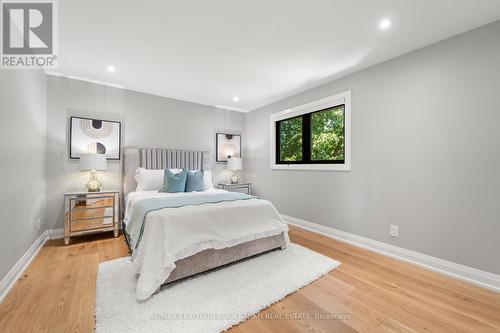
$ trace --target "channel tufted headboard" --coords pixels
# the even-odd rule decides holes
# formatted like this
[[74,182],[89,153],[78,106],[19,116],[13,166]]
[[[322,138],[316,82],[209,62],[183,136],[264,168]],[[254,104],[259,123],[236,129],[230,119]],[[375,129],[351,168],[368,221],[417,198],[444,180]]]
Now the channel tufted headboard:
[[142,167],[148,169],[183,168],[190,170],[212,170],[212,152],[208,151],[195,151],[164,149],[136,148],[128,147],[124,149],[123,159],[123,199],[130,192],[136,190],[135,172],[137,168]]

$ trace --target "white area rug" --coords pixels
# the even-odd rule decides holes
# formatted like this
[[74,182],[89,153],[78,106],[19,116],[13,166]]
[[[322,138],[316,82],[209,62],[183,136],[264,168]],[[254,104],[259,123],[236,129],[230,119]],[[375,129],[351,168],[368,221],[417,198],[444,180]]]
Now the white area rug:
[[137,301],[135,297],[135,277],[132,270],[132,264],[129,258],[123,258],[103,263],[99,267],[97,282],[96,309],[96,333],[119,332],[220,332],[240,322],[315,280],[341,264],[339,262],[295,244],[291,244],[287,249],[266,254],[170,285],[162,287],[161,291],[144,302]]

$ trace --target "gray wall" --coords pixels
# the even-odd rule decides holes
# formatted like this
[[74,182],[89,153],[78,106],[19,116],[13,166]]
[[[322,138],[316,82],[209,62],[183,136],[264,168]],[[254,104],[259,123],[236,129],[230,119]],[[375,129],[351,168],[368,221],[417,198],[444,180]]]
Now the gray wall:
[[[78,161],[69,159],[69,119],[71,115],[122,121],[122,146],[160,148],[166,148],[215,151],[215,131],[220,130],[229,130],[235,133],[240,133],[244,130],[245,115],[241,113],[142,93],[53,76],[48,76],[47,82],[48,98],[48,168],[47,172],[48,190],[48,218],[50,228],[63,228],[63,193],[72,190],[83,190],[88,178],[88,172],[79,172]],[[107,188],[120,188],[121,170],[121,161],[108,161],[108,172],[99,172],[100,179]],[[214,169],[214,181],[225,180],[231,176],[224,164],[215,164]]]
[[20,258],[24,255],[44,229],[43,226],[39,231],[37,221],[40,217],[42,224],[46,219],[45,213],[46,183],[45,179],[46,161],[46,83],[45,75],[42,71],[22,70],[0,70],[0,150],[1,154],[0,173],[0,182],[1,186],[0,199],[0,281]]
[[[273,201],[281,213],[434,256],[499,274],[500,262],[497,257],[500,250],[500,21],[367,69],[256,110],[246,115],[246,148],[245,171],[247,179],[254,183],[257,194]],[[270,114],[341,92],[352,90],[352,172],[277,171],[269,168],[269,152]],[[400,238],[389,238],[389,224],[400,225]]]

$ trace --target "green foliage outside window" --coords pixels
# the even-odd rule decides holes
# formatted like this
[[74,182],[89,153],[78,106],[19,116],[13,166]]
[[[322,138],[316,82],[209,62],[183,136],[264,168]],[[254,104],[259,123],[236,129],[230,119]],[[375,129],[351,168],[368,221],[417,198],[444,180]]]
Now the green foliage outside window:
[[280,157],[280,161],[298,161],[302,160],[302,117],[297,117],[295,118],[288,119],[280,122]]
[[311,115],[311,160],[316,161],[327,161],[344,160],[344,106],[340,106],[326,110],[320,112],[316,112]]
[[[279,160],[283,162],[302,162],[307,163],[310,161],[343,161],[345,157],[344,155],[345,141],[344,132],[345,128],[345,105],[341,105],[321,111],[318,111],[300,116],[279,121]],[[303,156],[303,144],[310,145],[310,147],[305,147],[304,151],[310,152],[310,156]],[[304,121],[310,122],[309,126],[303,129]],[[303,138],[304,132],[307,137]]]

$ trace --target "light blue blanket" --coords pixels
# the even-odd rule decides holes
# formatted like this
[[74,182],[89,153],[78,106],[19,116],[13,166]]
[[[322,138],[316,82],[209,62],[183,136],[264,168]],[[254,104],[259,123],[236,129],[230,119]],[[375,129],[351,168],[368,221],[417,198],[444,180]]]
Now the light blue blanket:
[[159,198],[149,198],[143,199],[137,202],[132,210],[126,225],[126,231],[129,237],[130,247],[134,250],[136,249],[141,239],[147,214],[150,212],[166,208],[175,208],[193,205],[201,205],[210,203],[231,202],[229,201],[246,200],[255,198],[257,197],[237,192],[225,192],[223,193],[217,193],[203,194],[192,196],[179,196]]

